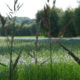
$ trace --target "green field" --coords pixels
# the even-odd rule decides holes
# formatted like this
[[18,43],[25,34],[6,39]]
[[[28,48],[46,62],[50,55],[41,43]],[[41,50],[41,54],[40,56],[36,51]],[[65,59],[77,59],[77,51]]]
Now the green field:
[[[60,47],[58,43],[54,45],[52,45],[52,50],[51,48],[52,54],[52,72],[51,69],[50,64],[51,66],[50,60],[49,60],[42,65],[40,66],[36,66],[35,63],[34,59],[29,56],[28,53],[34,54],[33,53],[35,50],[34,40],[27,41],[21,40],[16,40],[15,42],[14,40],[13,55],[13,64],[18,54],[20,49],[23,48],[22,54],[17,66],[16,70],[15,71],[14,77],[13,77],[14,79],[12,80],[80,80],[80,66],[72,59],[70,55],[68,55],[66,51],[61,47]],[[0,80],[7,80],[9,75],[9,60],[10,56],[9,55],[10,51],[10,47],[9,49],[7,43],[5,40],[0,40],[0,62],[5,64],[8,66],[6,67],[5,67],[1,65],[0,66]],[[38,45],[40,46],[40,49],[36,54],[38,61],[38,65],[39,65],[45,60],[50,57],[50,54],[49,41],[45,40],[47,41],[41,40],[43,41],[39,41]],[[75,42],[62,41],[62,43],[72,51],[76,56],[80,57],[80,42],[75,41]]]

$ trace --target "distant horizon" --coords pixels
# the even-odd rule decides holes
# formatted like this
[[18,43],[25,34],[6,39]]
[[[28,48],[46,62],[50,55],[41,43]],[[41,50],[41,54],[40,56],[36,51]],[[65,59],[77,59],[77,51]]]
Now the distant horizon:
[[[36,18],[30,18],[26,16],[15,16],[13,17],[24,18],[34,19]],[[7,17],[9,16],[7,16],[1,15],[6,18]]]
[[[21,11],[17,12],[16,16],[18,17],[26,17],[31,19],[35,19],[37,17],[35,17],[37,12],[42,9],[43,9],[45,4],[46,4],[47,0],[41,0],[43,1],[39,0],[28,0],[30,1],[22,0],[17,1],[20,3],[23,3],[23,5],[20,10]],[[78,7],[78,3],[76,2],[79,0],[73,0],[75,1],[71,0],[66,0],[68,1],[62,0],[56,0],[56,8],[61,8],[59,9],[66,10],[68,8],[74,8]],[[6,13],[10,12],[9,11],[9,10],[6,6],[7,3],[12,9],[13,7],[14,0],[2,0],[0,3],[0,13],[4,16],[6,17]],[[50,7],[52,7],[52,1],[54,0],[50,0],[50,4],[49,2]],[[23,15],[24,15],[25,16],[23,16]]]

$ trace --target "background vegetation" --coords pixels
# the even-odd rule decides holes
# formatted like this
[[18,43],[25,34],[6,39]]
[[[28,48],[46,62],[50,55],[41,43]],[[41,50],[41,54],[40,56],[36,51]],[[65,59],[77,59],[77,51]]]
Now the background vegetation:
[[[76,7],[78,8],[72,9],[68,8],[67,10],[63,11],[62,9],[56,8],[55,9],[51,8],[50,11],[49,16],[50,14],[50,20],[51,34],[53,37],[57,37],[57,36],[62,29],[68,22],[69,21],[71,21],[70,25],[69,25],[64,33],[63,37],[73,37],[80,36],[80,30],[79,32],[80,28],[80,21],[79,23],[80,19],[80,14],[79,16],[80,12],[80,7]],[[36,34],[37,23],[38,23],[42,16],[43,17],[44,16],[44,12],[45,11],[41,10],[39,11],[38,11],[36,15],[36,19],[32,19],[25,17],[16,17],[16,28],[20,27],[20,24],[24,23],[26,24],[22,27],[21,31],[20,29],[16,35],[17,36],[35,36]],[[41,30],[39,35],[44,36],[46,36],[46,31],[48,30],[45,29],[45,25],[44,27],[42,22],[41,25]],[[10,34],[10,33],[12,29],[12,27],[10,27],[14,25],[10,25],[11,26],[7,26],[7,32],[9,36]],[[3,36],[2,31],[0,26],[0,35]],[[6,23],[7,25],[9,21],[7,21]],[[0,23],[1,25],[1,21]]]

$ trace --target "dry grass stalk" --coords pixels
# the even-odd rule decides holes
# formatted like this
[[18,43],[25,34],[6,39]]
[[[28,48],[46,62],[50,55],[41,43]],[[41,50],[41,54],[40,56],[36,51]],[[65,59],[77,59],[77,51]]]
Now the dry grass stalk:
[[[21,57],[22,49],[21,49],[17,58],[16,59],[15,63],[13,65],[12,59],[13,49],[14,39],[15,35],[19,29],[17,30],[15,30],[15,23],[16,17],[12,15],[15,15],[17,11],[21,8],[22,5],[18,4],[18,0],[14,0],[14,9],[11,9],[8,4],[7,7],[8,7],[10,11],[8,15],[9,21],[10,19],[10,24],[13,24],[14,27],[11,33],[10,47],[11,51],[10,49],[10,71],[9,80],[12,80],[13,78],[14,73],[13,75],[14,71],[14,69],[15,69],[20,58]],[[23,25],[25,24],[21,24],[20,29]]]
[[56,0],[53,0],[53,8],[55,8]]
[[64,33],[67,27],[72,23],[71,20],[62,28],[63,29],[59,32],[58,37],[60,39],[55,40],[57,41],[51,40],[51,44],[55,44],[60,42],[62,38],[61,37]]
[[41,20],[38,24],[37,31],[36,29],[36,34],[35,47],[35,52],[33,52],[34,57],[35,61],[36,66],[38,62],[37,57],[37,53],[39,50],[38,42],[38,38],[40,30],[40,28]]
[[4,19],[4,18],[0,13],[0,18],[2,26],[3,35],[5,36],[6,34],[6,26],[5,28],[6,23],[6,19]]
[[0,65],[5,66],[3,67],[7,67],[8,66],[2,63],[0,63]]
[[30,53],[28,52],[27,54],[32,58],[34,58],[34,56]]
[[37,52],[39,48],[38,45],[38,38],[40,30],[40,28],[41,20],[38,24],[37,31],[36,30],[36,35],[35,46]]
[[17,65],[22,53],[23,49],[22,47],[19,52],[18,56],[15,61],[13,65],[13,71],[14,71]]
[[[64,32],[65,32],[66,28],[71,24],[71,20],[64,26],[63,29],[60,31],[60,33],[58,34],[58,36],[60,39],[56,40],[55,42],[54,40],[51,40],[51,42],[50,42],[50,46],[51,44],[59,43],[61,39],[61,36],[64,34]],[[42,21],[44,23],[44,26],[46,26],[47,29],[49,29],[49,25],[50,24],[49,21],[48,21],[49,19],[48,19],[49,17],[48,18],[44,18],[43,16]],[[53,8],[55,8],[55,3],[56,3],[56,0],[53,0]],[[49,9],[49,7],[47,7],[48,8],[48,10],[45,8],[45,13],[47,15],[49,14],[47,13]],[[42,62],[41,65],[48,61],[50,58],[47,59]],[[48,37],[50,37],[50,31],[48,32]],[[47,16],[46,16],[47,17]],[[48,23],[49,23],[49,24]]]
[[43,65],[45,63],[49,60],[50,60],[50,57],[48,58],[42,62],[41,62],[39,66]]
[[62,48],[67,51],[70,56],[80,65],[80,59],[75,55],[73,55],[75,54],[63,45],[64,44],[59,43]]

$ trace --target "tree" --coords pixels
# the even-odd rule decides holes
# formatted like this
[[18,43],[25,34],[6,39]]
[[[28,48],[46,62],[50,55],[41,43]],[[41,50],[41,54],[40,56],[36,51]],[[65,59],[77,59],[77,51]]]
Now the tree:
[[73,20],[72,16],[73,18],[72,14],[73,16],[73,11],[68,8],[64,13],[64,14],[62,18],[61,24],[62,28],[70,21],[71,21],[71,23],[66,29],[63,35],[65,37],[71,37],[76,36],[76,34],[75,29],[73,24]]
[[58,22],[59,18],[57,12],[55,10],[57,9],[51,9],[50,16],[50,24],[51,28],[50,26],[51,30],[50,28],[51,32],[51,35],[55,37],[57,37],[57,36],[59,32]]
[[[55,9],[51,8],[53,9],[50,9],[49,15],[50,25],[50,35],[54,37],[58,37],[57,36],[59,32],[58,23],[58,14],[57,14]],[[37,22],[38,22],[45,16],[46,16],[44,11],[42,10],[38,12],[36,16],[37,18]],[[41,28],[42,34],[47,35],[46,32],[47,34],[48,28],[46,28],[46,25],[45,27],[42,21],[41,23]]]
[[76,32],[79,37],[80,35],[80,7],[79,7],[75,9],[74,16],[74,23]]

